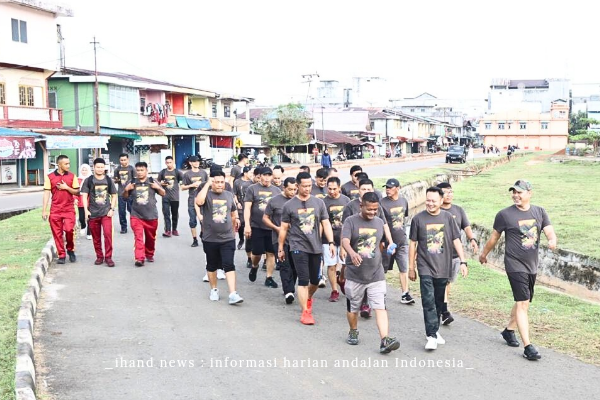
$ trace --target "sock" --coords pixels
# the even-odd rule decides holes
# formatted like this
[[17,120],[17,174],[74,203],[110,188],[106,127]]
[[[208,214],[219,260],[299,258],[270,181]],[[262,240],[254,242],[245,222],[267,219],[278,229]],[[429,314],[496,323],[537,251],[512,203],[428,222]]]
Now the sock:
[[403,296],[409,293],[409,291],[404,291],[406,292],[402,292],[402,296]]
[[444,301],[442,309],[442,313],[447,313],[448,311],[447,303],[445,302]]

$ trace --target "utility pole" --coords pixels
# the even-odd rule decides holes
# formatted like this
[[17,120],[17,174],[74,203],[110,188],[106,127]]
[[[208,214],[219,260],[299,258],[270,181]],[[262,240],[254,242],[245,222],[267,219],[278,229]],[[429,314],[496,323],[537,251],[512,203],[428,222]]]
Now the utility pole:
[[98,81],[97,58],[97,47],[100,43],[96,41],[96,37],[94,35],[94,41],[89,43],[94,45],[94,68],[95,80],[94,85],[95,117],[95,133],[100,134],[99,113],[99,90]]
[[[308,80],[302,83],[308,83],[308,88],[307,95],[305,103],[306,105],[308,102],[308,98],[310,94],[310,89],[313,77],[319,77],[319,75],[316,71],[314,74],[306,74],[302,75],[303,80],[304,78]],[[313,139],[315,142],[315,146],[316,144],[317,139],[316,132],[316,127],[314,121],[314,97],[311,96],[312,100],[312,104],[313,126]]]

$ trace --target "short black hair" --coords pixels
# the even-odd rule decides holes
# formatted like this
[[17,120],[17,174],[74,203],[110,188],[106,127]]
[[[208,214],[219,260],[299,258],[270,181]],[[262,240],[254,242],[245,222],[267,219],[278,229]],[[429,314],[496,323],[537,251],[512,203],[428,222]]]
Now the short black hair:
[[171,156],[166,156],[165,159],[165,161],[169,160],[173,160],[173,157]]
[[285,179],[283,183],[283,187],[286,187],[292,184],[296,184],[296,178],[292,177],[289,177]]
[[351,176],[355,174],[354,173],[358,171],[362,171],[362,167],[359,165],[353,165],[350,170],[350,174]]
[[379,203],[379,199],[376,193],[374,192],[368,192],[363,195],[361,201],[362,204],[367,203]]
[[280,165],[277,165],[273,167],[273,171],[274,170],[278,169],[282,171],[282,173],[284,172],[284,168]]
[[426,191],[426,193],[434,192],[439,194],[441,196],[439,197],[444,197],[444,193],[442,189],[440,187],[436,186],[431,186],[433,187],[429,187]]
[[316,177],[321,178],[327,178],[329,174],[328,173],[328,169],[326,168],[321,168],[316,171]]
[[99,157],[99,158],[94,159],[93,163],[94,167],[96,164],[102,164],[106,165],[106,162],[104,158]]
[[340,186],[341,184],[341,182],[339,178],[337,177],[329,177],[327,181],[327,184],[334,182],[337,186]]
[[56,164],[57,163],[63,160],[64,159],[68,159],[68,156],[64,155],[59,155],[56,160]]
[[451,189],[452,187],[450,183],[448,182],[441,182],[436,185],[436,186],[441,189],[447,188],[445,189]]
[[145,162],[137,162],[135,165],[136,168],[141,167],[142,167],[147,169],[148,167],[147,163]]
[[359,181],[365,179],[369,179],[369,178],[368,174],[364,172],[361,172],[357,174],[356,177]]
[[368,179],[361,179],[359,182],[359,187],[365,185],[370,185],[374,187],[374,184],[372,180]]
[[310,173],[310,167],[306,165],[303,165],[299,167],[300,170],[304,170],[308,173]]
[[301,184],[301,181],[304,179],[308,179],[312,181],[312,179],[311,175],[307,172],[301,172],[296,176],[296,180],[298,184]]
[[333,172],[338,172],[338,171],[335,167],[332,167],[328,168],[328,171],[329,175]]
[[215,169],[210,171],[210,177],[212,177],[221,176],[225,178],[226,177],[225,172],[221,169]]
[[256,167],[255,169],[254,167],[253,173],[255,176],[260,175],[261,175],[262,168],[260,167]]
[[122,157],[129,158],[128,154],[126,153],[121,153],[119,156],[120,159]]
[[240,153],[238,156],[238,162],[248,158],[248,156],[244,153]]

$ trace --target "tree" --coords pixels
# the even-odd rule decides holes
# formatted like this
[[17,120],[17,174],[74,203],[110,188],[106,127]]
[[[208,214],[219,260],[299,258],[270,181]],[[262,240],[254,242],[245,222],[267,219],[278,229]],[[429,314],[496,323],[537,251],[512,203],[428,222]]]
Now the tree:
[[292,146],[301,144],[307,142],[307,130],[309,121],[306,111],[303,106],[299,104],[289,103],[290,104],[281,105],[271,113],[265,114],[253,123],[253,130],[262,135],[265,142],[272,146]]
[[[597,154],[600,141],[600,132],[597,127],[600,125],[600,121],[593,119],[587,118],[581,118],[580,121],[582,128],[577,130],[574,134],[569,137],[570,141],[586,141],[593,146],[593,154]],[[593,127],[596,129],[589,129]]]
[[579,130],[586,130],[589,126],[588,118],[587,117],[587,112],[580,111],[576,114],[571,114],[569,122],[569,135],[577,135]]

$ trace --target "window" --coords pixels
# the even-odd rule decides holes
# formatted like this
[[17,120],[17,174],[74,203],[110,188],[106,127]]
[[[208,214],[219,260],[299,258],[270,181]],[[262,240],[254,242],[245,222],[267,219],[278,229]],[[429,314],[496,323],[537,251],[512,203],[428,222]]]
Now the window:
[[374,130],[375,126],[375,122],[373,121],[371,121],[370,124],[370,129],[373,130]]
[[34,100],[33,87],[27,86],[19,86],[19,102],[21,106],[33,106],[34,104]]
[[543,130],[547,130],[548,128],[548,122],[541,122],[541,129]]
[[485,128],[486,130],[490,130],[491,128],[491,123],[485,123]]
[[226,118],[230,118],[230,114],[231,108],[230,104],[225,104],[224,107],[224,117]]
[[504,130],[505,128],[505,123],[503,122],[499,122],[498,125],[498,130]]
[[410,112],[415,112],[415,110],[416,109],[412,108],[411,107]]
[[512,126],[512,122],[508,122],[507,125],[507,129],[510,130]]
[[5,104],[5,87],[4,83],[0,83],[0,104]]
[[49,91],[48,96],[48,104],[49,108],[54,108],[54,109],[58,108],[57,105],[57,95],[56,91]]
[[27,43],[27,21],[22,21],[15,19],[11,19],[12,35],[12,40],[16,42]]
[[139,93],[137,89],[114,85],[109,85],[109,108],[111,111],[138,112],[140,106]]
[[217,103],[213,102],[211,103],[212,105],[212,117],[215,118],[217,117]]
[[140,97],[140,112],[143,113],[145,112],[146,104],[146,98],[144,97]]
[[527,126],[526,122],[520,122],[520,128],[521,130],[525,130],[527,128],[526,124]]
[[425,112],[425,108],[421,108],[420,111],[421,112]]

